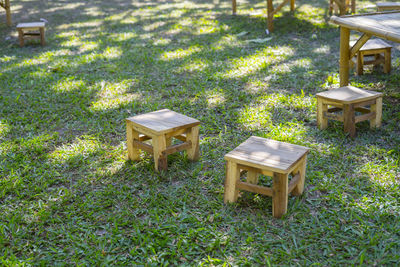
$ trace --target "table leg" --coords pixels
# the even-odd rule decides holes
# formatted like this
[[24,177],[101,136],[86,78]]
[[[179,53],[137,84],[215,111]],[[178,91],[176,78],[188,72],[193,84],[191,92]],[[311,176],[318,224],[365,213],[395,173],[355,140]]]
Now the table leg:
[[5,5],[6,17],[7,25],[10,26],[12,25],[11,13],[10,4],[9,0],[5,0]]
[[273,31],[273,13],[274,9],[273,5],[272,0],[267,0],[267,21],[268,25],[267,26],[270,33]]
[[339,63],[340,65],[339,70],[340,82],[340,87],[347,86],[349,82],[349,56],[350,52],[349,45],[350,33],[350,29],[349,29],[342,26],[340,28],[340,59]]

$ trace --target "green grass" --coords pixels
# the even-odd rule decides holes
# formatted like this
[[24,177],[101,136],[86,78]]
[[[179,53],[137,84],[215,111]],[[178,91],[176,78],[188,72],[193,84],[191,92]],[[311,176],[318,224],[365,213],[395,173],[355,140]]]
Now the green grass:
[[[22,48],[17,45],[16,29],[6,27],[4,11],[0,13],[0,195],[0,261],[2,265],[205,265],[305,265],[338,266],[361,265],[396,265],[400,260],[400,189],[400,137],[399,50],[393,49],[392,74],[386,75],[380,70],[367,70],[364,76],[350,76],[351,85],[384,93],[383,122],[381,129],[370,130],[367,121],[357,125],[357,136],[354,140],[344,134],[340,123],[331,123],[327,130],[319,131],[316,126],[316,93],[338,85],[339,29],[328,23],[328,2],[299,0],[295,14],[289,14],[289,6],[277,14],[271,40],[261,44],[246,41],[265,37],[265,1],[238,2],[238,16],[232,17],[230,1],[81,1],[37,1],[11,0],[14,23],[47,19],[45,48],[32,41]],[[307,169],[305,192],[300,198],[290,197],[287,214],[280,220],[272,217],[271,198],[244,192],[236,204],[223,205],[224,155],[252,135],[256,135],[310,147]],[[155,173],[153,159],[147,154],[141,162],[126,161],[125,117],[167,108],[201,120],[201,159],[192,164],[184,153],[169,156],[168,172]],[[373,2],[357,2],[362,13]],[[245,30],[249,34],[237,36]]]

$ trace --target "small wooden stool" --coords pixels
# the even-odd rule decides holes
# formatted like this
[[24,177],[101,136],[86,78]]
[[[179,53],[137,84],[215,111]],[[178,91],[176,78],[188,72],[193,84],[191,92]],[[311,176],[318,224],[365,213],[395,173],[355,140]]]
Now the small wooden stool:
[[378,2],[376,3],[377,9],[377,11],[381,12],[384,11],[400,10],[400,2]]
[[[391,69],[391,50],[392,46],[380,39],[369,39],[359,50],[355,58],[356,62],[352,61],[350,65],[356,65],[357,75],[363,75],[363,65],[378,65],[383,63],[384,73],[390,73]],[[365,60],[364,56],[372,56],[375,58],[372,60]],[[352,46],[356,43],[351,41],[350,46]]]
[[[279,218],[287,212],[288,194],[297,195],[301,195],[304,188],[307,154],[310,148],[253,136],[224,156],[227,161],[224,198],[224,203],[237,201],[239,189],[265,195],[272,197],[272,210],[273,216]],[[258,176],[261,174],[273,177],[273,183],[272,188],[257,185],[258,181]],[[241,171],[247,171],[247,178],[245,183],[241,181],[240,176]],[[289,174],[293,175],[289,184],[288,179]]]
[[42,47],[43,46],[45,45],[45,23],[43,22],[33,22],[31,23],[18,23],[17,28],[19,36],[19,41],[20,47],[24,47],[24,40],[31,39],[40,39]]
[[[127,138],[128,158],[131,160],[140,160],[140,149],[153,154],[156,170],[167,170],[167,156],[173,153],[186,150],[190,160],[197,160],[199,157],[199,126],[200,122],[197,120],[167,109],[157,111],[131,117],[126,119],[127,127]],[[180,139],[183,143],[171,145],[172,138]],[[147,144],[142,142],[152,138],[152,145]]]
[[[317,94],[317,124],[320,130],[328,128],[328,119],[340,121],[344,123],[344,131],[350,134],[351,138],[355,136],[356,132],[355,124],[362,121],[370,120],[370,127],[381,127],[382,107],[382,93],[360,89],[352,86],[346,86],[331,90],[322,92]],[[356,115],[356,111],[362,113],[362,115]],[[370,108],[365,107],[370,105]]]

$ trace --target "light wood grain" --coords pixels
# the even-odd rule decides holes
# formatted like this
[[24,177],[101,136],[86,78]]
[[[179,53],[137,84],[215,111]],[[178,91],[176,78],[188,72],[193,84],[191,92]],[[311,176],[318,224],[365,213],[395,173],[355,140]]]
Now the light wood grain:
[[281,218],[287,211],[288,195],[288,174],[274,173],[273,180],[273,190],[272,203],[273,201],[272,210],[273,216],[277,218]]
[[232,202],[236,202],[238,197],[238,193],[239,191],[236,185],[239,180],[239,174],[240,176],[239,170],[236,163],[231,161],[227,161],[226,166],[226,176],[224,188],[224,202],[227,203]]
[[382,93],[361,89],[351,86],[345,86],[339,88],[322,92],[316,94],[316,96],[322,99],[325,99],[338,102],[341,102],[345,104],[349,104],[361,102],[364,102],[368,100],[375,99],[382,96]]
[[143,114],[128,118],[127,120],[131,121],[136,127],[139,127],[151,134],[164,134],[186,128],[192,127],[200,124],[201,123],[197,120],[189,117],[175,112],[167,109],[157,111]]
[[225,155],[225,159],[231,161],[241,164],[257,168],[266,169],[276,172],[285,173],[289,171],[293,166],[303,155],[308,153],[309,149],[305,147],[258,137],[252,136],[232,151]]
[[[126,119],[127,127],[127,135],[128,157],[131,159],[138,159],[138,149],[148,152],[153,154],[155,167],[156,170],[167,170],[167,155],[185,150],[187,150],[188,158],[196,161],[199,157],[199,121],[167,109],[157,111],[131,117]],[[183,142],[183,143],[172,145],[173,137]],[[147,144],[142,142],[152,139],[152,145]],[[132,141],[132,135],[137,133],[136,137]]]

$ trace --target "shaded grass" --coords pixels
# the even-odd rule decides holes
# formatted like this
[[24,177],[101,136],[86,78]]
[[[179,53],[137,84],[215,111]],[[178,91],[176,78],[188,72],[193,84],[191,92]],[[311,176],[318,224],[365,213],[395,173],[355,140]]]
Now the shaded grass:
[[[0,39],[0,66],[0,211],[0,259],[4,265],[125,265],[130,264],[157,265],[303,265],[395,265],[399,260],[399,154],[399,71],[398,50],[393,50],[393,70],[389,76],[369,69],[363,77],[350,76],[352,85],[384,93],[383,128],[370,130],[367,122],[357,125],[358,138],[352,140],[344,134],[340,123],[331,123],[327,131],[316,129],[316,93],[338,85],[339,31],[327,22],[327,4],[323,1],[299,2],[295,14],[290,14],[286,6],[276,19],[271,41],[261,44],[251,43],[246,40],[265,37],[265,18],[249,13],[264,10],[265,1],[252,1],[239,4],[239,16],[231,17],[229,3],[189,1],[185,2],[77,1],[40,1],[40,5],[22,0],[12,2],[14,22],[36,20],[44,16],[50,23],[46,28],[48,45],[43,48],[34,43],[22,48],[17,47],[15,31],[0,23],[0,32],[11,39]],[[310,147],[305,193],[299,198],[290,197],[287,215],[281,221],[271,217],[271,198],[243,193],[237,204],[223,205],[224,155],[251,135],[255,135]],[[168,172],[154,173],[152,158],[145,155],[142,161],[135,163],[126,161],[125,129],[124,118],[166,107],[201,120],[201,160],[191,164],[184,153],[170,156]],[[245,30],[249,34],[237,36]]]

